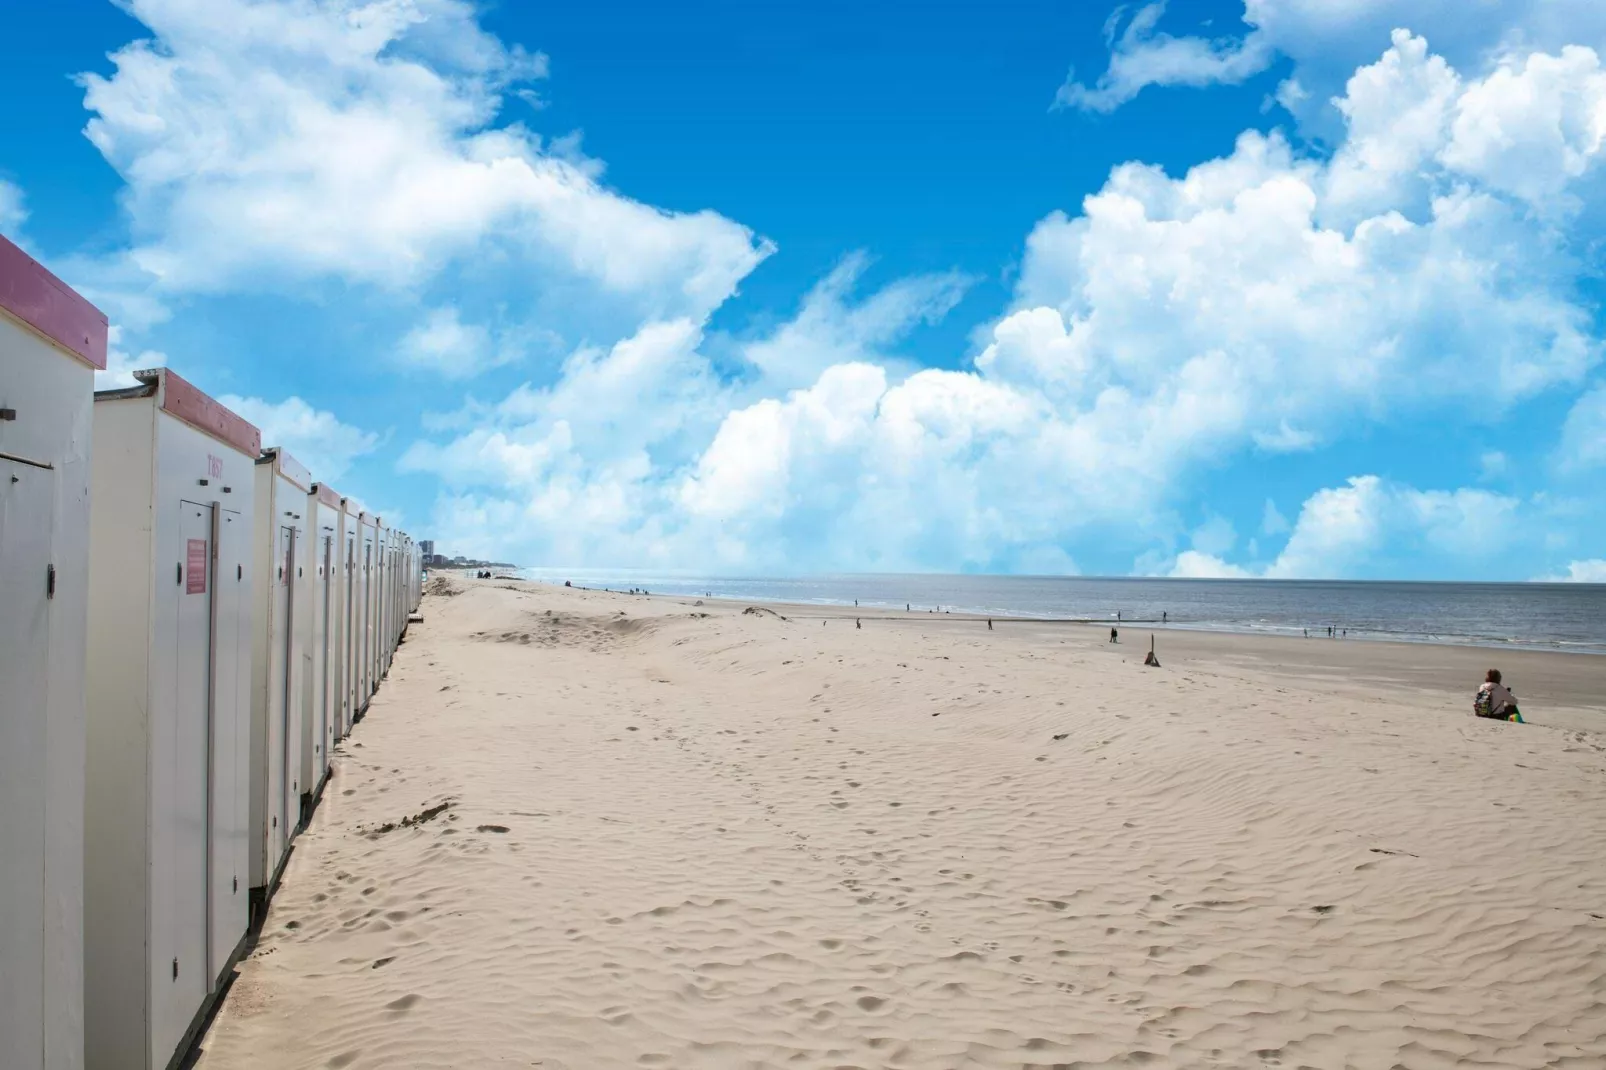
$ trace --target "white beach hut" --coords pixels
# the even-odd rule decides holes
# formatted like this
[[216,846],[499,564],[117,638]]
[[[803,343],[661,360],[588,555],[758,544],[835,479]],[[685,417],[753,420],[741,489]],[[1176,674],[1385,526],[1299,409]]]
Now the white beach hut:
[[416,557],[416,544],[410,535],[404,535],[402,549],[402,589],[400,594],[402,615],[401,633],[405,635],[408,617],[415,606],[414,595],[417,574]]
[[374,660],[373,655],[375,631],[374,610],[378,587],[379,572],[376,559],[376,541],[375,518],[364,511],[359,514],[358,537],[358,551],[362,577],[362,595],[356,635],[357,697],[353,720],[358,720],[365,714],[374,685]]
[[82,894],[86,635],[89,573],[89,476],[94,370],[106,366],[107,318],[10,242],[0,236],[0,816],[0,1066],[31,1070],[77,1067],[82,1063],[83,996]]
[[410,574],[412,578],[412,591],[409,606],[409,612],[416,612],[421,602],[423,582],[423,569],[422,548],[416,540],[410,543],[412,557],[410,569]]
[[300,613],[310,612],[310,592],[301,548],[309,537],[307,516],[311,474],[282,448],[270,448],[258,459],[255,476],[256,520],[253,551],[261,579],[256,592],[253,611],[251,818],[253,841],[251,880],[254,916],[259,916],[273,892],[302,816],[302,794],[311,790],[303,781],[301,755],[303,700],[302,679],[311,658],[298,623]]
[[397,549],[399,534],[394,528],[386,528],[383,534],[385,549],[384,557],[385,571],[381,617],[383,625],[379,672],[380,679],[386,679],[398,638],[397,615],[398,604],[397,593],[400,574]]
[[382,654],[384,643],[384,597],[388,576],[385,555],[387,529],[381,516],[374,516],[374,567],[371,581],[372,595],[369,661],[370,682],[369,699],[378,691],[383,679],[382,664]]
[[340,719],[337,734],[342,739],[350,732],[359,704],[358,692],[360,672],[358,657],[365,579],[361,566],[361,533],[359,529],[359,510],[349,498],[341,502],[341,534],[343,549],[343,585],[341,630]]
[[376,517],[376,559],[378,566],[374,612],[375,627],[373,655],[373,691],[377,692],[386,674],[389,640],[389,591],[393,571],[390,558],[391,531],[385,524],[382,517]]
[[307,612],[300,615],[309,667],[303,676],[302,784],[308,785],[315,805],[328,771],[329,754],[333,745],[339,717],[338,677],[339,673],[340,600],[343,593],[341,530],[342,516],[341,497],[324,483],[314,483],[307,499],[306,517],[309,534],[305,549],[304,571],[309,593]]
[[261,439],[256,429],[169,370],[135,372],[138,386],[95,394],[92,475],[84,930],[87,1065],[96,1068],[161,1068],[187,1047],[246,939],[249,889],[248,836],[251,530],[254,521],[253,468]]

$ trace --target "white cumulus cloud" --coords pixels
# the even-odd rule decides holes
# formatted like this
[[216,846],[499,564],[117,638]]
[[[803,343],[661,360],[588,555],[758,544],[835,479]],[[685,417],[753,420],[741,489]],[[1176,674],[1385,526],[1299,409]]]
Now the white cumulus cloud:
[[467,0],[302,0],[287,4],[243,0],[130,0],[123,6],[154,35],[113,52],[111,75],[83,74],[90,139],[127,182],[125,201],[136,242],[128,256],[165,291],[212,292],[335,276],[385,286],[417,286],[456,262],[504,256],[511,267],[573,299],[571,279],[652,315],[703,315],[724,301],[770,249],[747,229],[712,212],[673,213],[639,203],[602,186],[597,163],[544,143],[518,121],[496,120],[507,93],[545,74],[545,57],[509,47],[481,29]]
[[1168,574],[1174,578],[1207,579],[1237,579],[1254,578],[1254,573],[1243,567],[1231,564],[1216,556],[1197,550],[1186,550],[1178,555]]
[[1422,490],[1368,474],[1351,478],[1342,486],[1320,489],[1305,500],[1283,551],[1265,566],[1233,564],[1225,559],[1226,547],[1199,544],[1177,555],[1169,575],[1184,577],[1310,579],[1389,579],[1418,573],[1423,559],[1449,576],[1493,562],[1509,547],[1525,540],[1523,505],[1518,499],[1480,489]]
[[[1417,37],[1397,34],[1375,62],[1353,73],[1343,114],[1352,134],[1327,159],[1303,155],[1279,134],[1244,133],[1232,153],[1175,176],[1136,162],[1118,167],[1075,216],[1055,212],[1030,233],[1013,308],[990,328],[971,369],[913,369],[888,356],[889,340],[952,307],[961,281],[944,277],[905,281],[855,304],[848,292],[862,267],[851,260],[813,291],[794,320],[743,349],[757,376],[733,383],[714,375],[697,338],[676,344],[645,396],[624,389],[582,418],[566,397],[582,371],[612,366],[620,352],[584,357],[553,388],[522,391],[518,405],[452,443],[418,445],[408,463],[484,487],[444,499],[443,526],[502,525],[550,557],[561,537],[566,561],[672,560],[723,567],[1020,569],[1108,532],[1129,542],[1160,538],[1193,474],[1252,452],[1309,450],[1389,419],[1497,420],[1509,406],[1549,391],[1576,388],[1600,358],[1591,308],[1577,290],[1565,214],[1537,211],[1493,169],[1445,161],[1484,81],[1463,78]],[[1483,491],[1415,491],[1369,475],[1307,501],[1281,556],[1261,568],[1273,575],[1409,574],[1408,553],[1478,568],[1508,543],[1511,500]],[[1223,545],[1193,545],[1175,567],[1237,575]],[[583,430],[605,418],[626,430],[614,449]],[[1540,194],[1555,208],[1587,175]],[[563,536],[545,534],[562,508],[571,519]],[[1593,77],[1586,63],[1566,67],[1581,87]]]
[[1122,28],[1121,21],[1126,15],[1125,7],[1117,7],[1104,29],[1110,51],[1109,66],[1092,87],[1078,82],[1074,68],[1055,96],[1054,106],[1098,112],[1111,112],[1151,85],[1199,87],[1217,83],[1236,84],[1266,69],[1276,57],[1274,45],[1264,33],[1250,33],[1241,38],[1208,39],[1195,36],[1175,36],[1155,29],[1168,6],[1164,0],[1140,6]]
[[494,329],[482,323],[465,322],[459,309],[453,305],[433,309],[404,335],[396,350],[397,363],[402,367],[431,373],[450,380],[473,378],[490,369],[524,360],[530,348],[528,331]]
[[796,316],[771,335],[746,346],[742,355],[758,368],[770,388],[783,389],[808,386],[831,364],[865,360],[885,361],[884,348],[902,338],[915,323],[935,323],[947,315],[963,296],[970,280],[954,272],[902,278],[855,304],[851,294],[870,261],[861,253],[848,256],[809,292]]
[[1292,62],[1293,71],[1272,98],[1303,121],[1326,133],[1335,117],[1327,110],[1352,72],[1387,47],[1391,32],[1404,27],[1433,40],[1452,65],[1481,72],[1499,57],[1557,51],[1567,44],[1606,47],[1606,9],[1594,0],[1418,0],[1406,6],[1394,0],[1244,0],[1242,31],[1235,35],[1174,34],[1158,28],[1162,19],[1180,20],[1191,11],[1185,5],[1145,4],[1120,28],[1120,9],[1106,32],[1111,55],[1108,68],[1091,86],[1077,80],[1074,70],[1056,96],[1056,105],[1109,112],[1150,86],[1196,86],[1239,83],[1268,69],[1280,57]]
[[1575,560],[1569,564],[1565,573],[1552,576],[1539,577],[1535,582],[1563,582],[1597,584],[1606,584],[1606,559]]
[[1305,502],[1284,550],[1264,573],[1272,578],[1392,578],[1407,573],[1411,562],[1424,555],[1433,562],[1462,565],[1492,558],[1520,537],[1517,499],[1479,489],[1419,490],[1370,475],[1351,478],[1344,486],[1320,490]]
[[95,372],[95,389],[103,390],[134,386],[137,382],[132,373],[137,371],[166,366],[169,361],[164,353],[148,349],[135,353],[129,353],[123,348],[122,329],[114,323],[108,329],[108,355],[106,367]]
[[373,452],[380,442],[380,436],[343,423],[333,413],[315,408],[299,397],[293,396],[276,403],[253,397],[222,395],[217,401],[261,429],[263,447],[282,447],[308,468],[316,480],[334,483],[347,473],[354,459]]

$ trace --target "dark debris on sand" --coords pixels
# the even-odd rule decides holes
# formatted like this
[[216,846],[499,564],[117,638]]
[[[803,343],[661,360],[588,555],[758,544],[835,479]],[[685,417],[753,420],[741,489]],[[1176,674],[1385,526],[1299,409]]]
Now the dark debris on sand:
[[455,804],[455,800],[448,800],[439,804],[427,808],[414,815],[402,818],[400,822],[387,822],[368,833],[370,837],[381,835],[398,829],[417,826],[429,821],[447,811]]

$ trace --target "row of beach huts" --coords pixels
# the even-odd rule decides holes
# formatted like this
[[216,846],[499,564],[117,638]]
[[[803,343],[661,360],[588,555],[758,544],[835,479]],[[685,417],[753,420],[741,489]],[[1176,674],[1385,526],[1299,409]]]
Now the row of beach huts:
[[135,387],[94,392],[94,372],[107,364],[107,317],[6,239],[0,236],[0,1068],[7,1070],[160,1070],[180,1064],[265,911],[293,845],[321,796],[333,747],[365,712],[422,593],[418,545],[311,474],[280,447],[262,448],[260,431],[168,369],[135,373]]

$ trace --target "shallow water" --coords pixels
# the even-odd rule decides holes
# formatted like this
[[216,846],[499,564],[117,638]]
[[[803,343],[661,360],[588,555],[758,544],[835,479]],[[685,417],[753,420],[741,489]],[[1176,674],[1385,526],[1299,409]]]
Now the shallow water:
[[790,578],[720,577],[632,570],[567,570],[539,568],[519,570],[529,580],[617,590],[642,589],[658,594],[843,606],[945,611],[1031,617],[1159,623],[1175,627],[1290,635],[1323,635],[1330,626],[1338,637],[1549,649],[1606,655],[1606,585],[1160,579],[909,574],[856,574]]

